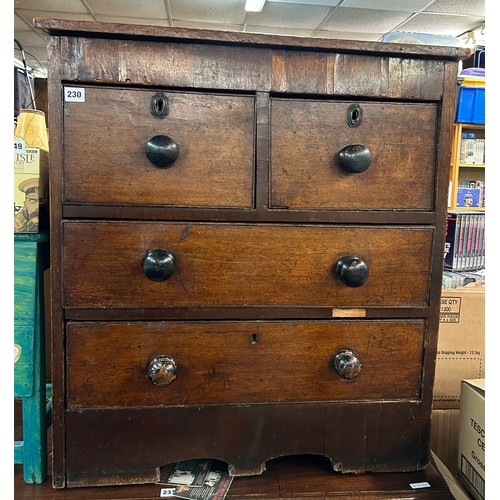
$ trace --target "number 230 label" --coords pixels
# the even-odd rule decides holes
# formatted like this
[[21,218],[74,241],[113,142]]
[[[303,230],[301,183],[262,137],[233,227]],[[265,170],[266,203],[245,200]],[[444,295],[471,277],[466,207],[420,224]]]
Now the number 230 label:
[[67,102],[85,102],[85,88],[68,87],[64,87],[64,100]]

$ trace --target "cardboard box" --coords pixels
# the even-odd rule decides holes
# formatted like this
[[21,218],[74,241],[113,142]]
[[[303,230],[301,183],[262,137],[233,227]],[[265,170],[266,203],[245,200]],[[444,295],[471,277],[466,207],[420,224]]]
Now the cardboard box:
[[35,233],[39,231],[48,229],[48,179],[49,167],[48,152],[39,148],[25,148],[23,152],[18,153],[14,152],[14,232],[19,233]]
[[460,422],[460,409],[438,409],[432,411],[431,429],[430,448],[439,458],[454,476],[458,478],[457,458],[458,450],[458,445]]
[[441,306],[433,400],[433,409],[460,408],[460,402],[461,380],[466,379],[484,378],[485,374],[485,283],[472,283],[464,287],[442,291]]
[[475,499],[481,500],[485,499],[485,380],[483,379],[463,380],[461,384],[460,423],[458,454],[458,478]]
[[431,456],[437,469],[445,481],[452,495],[455,500],[473,500],[471,496],[463,487],[459,480],[452,473],[440,459],[432,450],[431,452]]

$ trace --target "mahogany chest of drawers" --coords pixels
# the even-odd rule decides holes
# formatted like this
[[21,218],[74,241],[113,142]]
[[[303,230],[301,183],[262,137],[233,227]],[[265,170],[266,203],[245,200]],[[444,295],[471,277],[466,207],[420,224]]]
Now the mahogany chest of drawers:
[[328,456],[336,472],[419,470],[427,464],[444,243],[448,176],[458,60],[466,55],[463,49],[345,41],[38,19],[35,24],[49,33],[49,120],[51,131],[51,246],[53,374],[53,483],[55,487],[155,482],[161,465],[185,459],[213,458],[225,461],[232,475],[260,474],[269,460],[283,455],[310,454]]

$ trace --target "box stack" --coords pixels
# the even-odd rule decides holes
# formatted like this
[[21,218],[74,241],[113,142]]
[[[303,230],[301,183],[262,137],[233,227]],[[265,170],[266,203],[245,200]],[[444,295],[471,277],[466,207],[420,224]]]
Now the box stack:
[[431,438],[431,448],[455,478],[459,478],[461,483],[458,459],[462,385],[464,379],[482,379],[485,375],[485,284],[476,282],[460,288],[442,291],[440,322],[434,387]]
[[465,76],[462,81],[459,90],[455,121],[464,123],[485,124],[485,77],[475,76]]

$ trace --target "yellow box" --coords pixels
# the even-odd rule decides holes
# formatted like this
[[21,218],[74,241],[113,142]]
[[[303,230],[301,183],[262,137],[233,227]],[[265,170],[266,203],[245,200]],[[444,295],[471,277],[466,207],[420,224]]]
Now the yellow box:
[[48,152],[39,148],[27,148],[22,152],[14,152],[14,233],[35,233],[42,229],[48,229],[48,215],[48,185],[49,163]]

